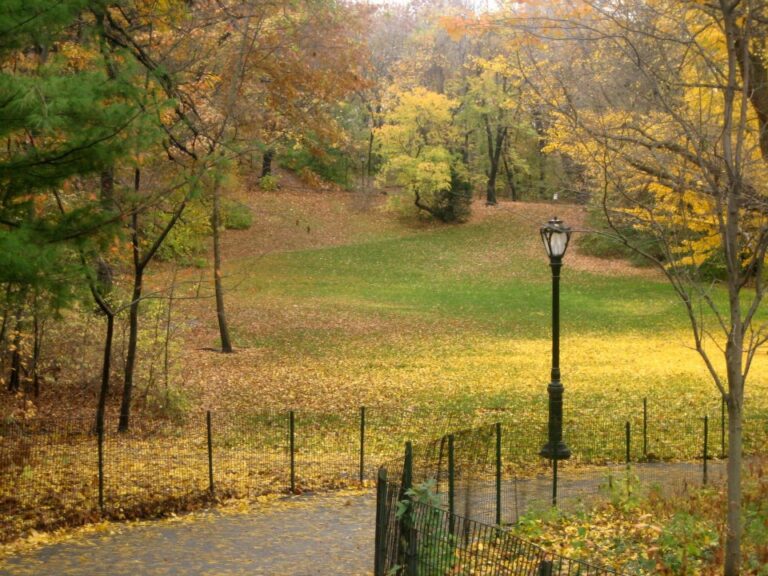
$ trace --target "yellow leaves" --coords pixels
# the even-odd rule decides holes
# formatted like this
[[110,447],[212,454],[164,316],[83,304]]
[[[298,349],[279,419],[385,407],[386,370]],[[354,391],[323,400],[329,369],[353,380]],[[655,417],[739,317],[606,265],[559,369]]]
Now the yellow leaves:
[[452,124],[452,110],[457,106],[457,102],[443,95],[419,87],[405,92],[394,91],[390,95],[384,124],[377,132],[382,154],[386,160],[379,178],[381,182],[390,177],[407,190],[424,195],[434,194],[451,187],[451,171],[454,160],[448,149],[456,132]]
[[61,54],[68,62],[69,67],[75,71],[82,71],[89,67],[99,56],[96,51],[79,42],[67,41],[59,44],[59,50]]
[[458,106],[458,102],[442,94],[437,93],[418,86],[412,90],[392,93],[387,103],[389,110],[385,115],[388,122],[405,126],[411,128],[417,127],[422,129],[441,128],[452,120],[452,110]]

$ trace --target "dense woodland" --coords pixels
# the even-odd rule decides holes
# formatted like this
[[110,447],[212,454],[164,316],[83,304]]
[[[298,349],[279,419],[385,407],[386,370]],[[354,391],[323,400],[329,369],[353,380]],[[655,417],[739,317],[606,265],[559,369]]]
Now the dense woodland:
[[103,323],[101,380],[96,403],[100,423],[109,400],[121,390],[120,429],[129,429],[137,372],[144,363],[141,338],[169,307],[169,287],[147,292],[144,276],[154,261],[185,266],[200,261],[212,244],[214,293],[210,303],[217,307],[223,352],[232,352],[222,282],[221,229],[248,225],[252,215],[226,197],[241,186],[273,190],[279,185],[273,171],[278,165],[296,174],[308,188],[387,189],[391,210],[451,223],[467,220],[473,195],[482,194],[491,206],[501,197],[513,200],[558,197],[585,202],[589,197],[585,168],[570,154],[559,152],[548,133],[554,119],[513,60],[525,33],[503,23],[481,22],[468,6],[425,3],[406,6],[375,6],[327,3],[272,5],[214,2],[64,3],[53,8],[44,2],[8,4],[3,12],[3,100],[5,151],[3,161],[3,252],[2,377],[7,391],[28,400],[56,394],[57,382],[76,379],[72,366],[53,352],[74,309],[79,322]]
[[487,203],[556,199],[586,205],[599,236],[584,243],[599,251],[602,237],[614,238],[613,253],[634,253],[657,265],[679,296],[692,326],[694,345],[729,410],[730,422],[728,574],[738,572],[741,425],[746,377],[766,334],[758,324],[768,237],[765,183],[768,179],[768,6],[760,0],[572,0],[557,3],[530,1],[478,7],[457,1],[419,0],[407,4],[377,5],[330,0],[247,2],[231,0],[4,0],[0,9],[0,379],[4,390],[0,415],[10,420],[85,411],[98,429],[112,413],[121,432],[161,413],[182,393],[174,375],[174,311],[188,299],[199,299],[215,310],[220,336],[216,350],[226,355],[239,346],[227,313],[228,283],[221,246],[223,230],[249,227],[256,216],[232,196],[279,190],[281,173],[320,194],[329,189],[382,196],[388,210],[402,218],[460,227],[469,218],[474,198]]

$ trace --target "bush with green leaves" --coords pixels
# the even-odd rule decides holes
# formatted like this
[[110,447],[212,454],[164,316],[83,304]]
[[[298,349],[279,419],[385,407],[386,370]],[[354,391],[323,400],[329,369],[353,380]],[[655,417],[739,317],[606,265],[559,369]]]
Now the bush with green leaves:
[[225,229],[241,230],[245,230],[251,227],[253,220],[253,215],[251,209],[245,204],[227,199],[223,204],[223,221]]
[[348,157],[342,150],[326,145],[313,139],[313,134],[304,135],[311,142],[310,146],[295,145],[282,152],[279,159],[280,166],[298,174],[307,169],[327,182],[332,182],[341,186],[346,187],[359,180],[360,166]]
[[268,174],[269,175],[262,176],[259,180],[259,186],[261,190],[269,192],[274,191],[278,189],[278,183],[277,179],[274,175]]
[[[598,209],[593,209],[588,212],[587,222],[593,232],[578,235],[577,243],[581,252],[585,254],[602,258],[621,258],[626,259],[636,266],[652,266],[651,262],[636,251],[628,247],[617,238],[617,234],[610,228],[602,211]],[[628,225],[623,225],[618,228],[618,233],[629,241],[631,245],[637,247],[656,258],[663,260],[663,254],[656,238],[651,234]]]
[[212,233],[209,207],[202,202],[193,202],[186,208],[182,217],[172,229],[158,251],[158,257],[163,260],[170,261],[175,261],[185,265],[193,264],[196,256],[206,251],[208,243],[207,239]]

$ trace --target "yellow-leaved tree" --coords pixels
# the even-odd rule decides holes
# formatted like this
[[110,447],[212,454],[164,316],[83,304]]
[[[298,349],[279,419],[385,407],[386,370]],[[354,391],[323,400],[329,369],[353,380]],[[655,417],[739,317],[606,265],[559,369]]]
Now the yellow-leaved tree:
[[460,156],[451,149],[457,139],[457,131],[453,123],[453,117],[457,102],[441,94],[419,87],[412,90],[392,93],[386,105],[385,124],[376,131],[384,163],[380,175],[381,182],[392,181],[412,196],[416,207],[445,222],[462,221],[468,217],[471,193],[461,176],[464,170]]
[[[528,33],[532,39],[516,61],[549,113],[548,150],[568,155],[588,170],[595,199],[619,239],[655,262],[667,277],[687,310],[695,345],[728,409],[729,428],[725,575],[740,574],[742,430],[745,382],[757,351],[768,339],[768,332],[758,316],[764,293],[765,258],[768,245],[768,213],[766,202],[768,167],[768,77],[766,55],[766,3],[753,0],[716,0],[709,2],[686,0],[635,0],[622,2],[579,0],[558,7],[544,7],[534,15],[509,14],[506,23]],[[624,230],[639,229],[654,239],[654,251],[634,244]]]

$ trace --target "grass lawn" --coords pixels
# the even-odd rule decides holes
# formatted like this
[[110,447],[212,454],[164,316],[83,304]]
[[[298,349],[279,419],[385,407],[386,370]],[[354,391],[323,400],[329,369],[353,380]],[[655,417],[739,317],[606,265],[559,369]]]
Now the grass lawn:
[[[267,248],[255,231],[238,232],[239,240],[231,241],[228,262],[228,306],[238,354],[225,356],[188,347],[184,357],[186,381],[196,387],[203,403],[209,406],[303,408],[332,411],[361,405],[454,412],[503,410],[542,421],[550,358],[550,271],[537,231],[554,210],[577,229],[584,217],[580,207],[507,203],[491,209],[478,205],[472,222],[457,226],[415,225],[376,211],[352,213],[341,197],[329,198],[330,212],[321,213],[317,204],[302,205],[301,197],[287,197],[292,219],[281,223],[291,240]],[[579,419],[613,414],[619,420],[638,414],[647,395],[652,413],[660,418],[688,415],[719,414],[719,397],[698,355],[690,348],[692,340],[682,305],[661,275],[621,263],[585,257],[573,246],[566,255],[562,281],[562,365],[567,417]],[[764,411],[768,405],[765,353],[757,359],[747,387],[748,406]],[[211,301],[192,304],[186,313],[204,318],[199,347],[217,346],[217,335]],[[273,198],[260,209],[268,214],[279,205]]]

